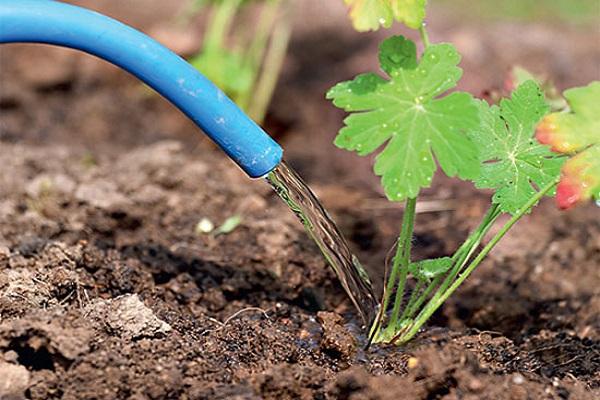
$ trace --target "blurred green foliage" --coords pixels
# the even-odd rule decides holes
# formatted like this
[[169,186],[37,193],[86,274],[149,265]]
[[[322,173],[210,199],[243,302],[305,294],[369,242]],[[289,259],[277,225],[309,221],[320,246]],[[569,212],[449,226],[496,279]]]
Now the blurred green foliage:
[[600,19],[600,0],[488,0],[432,0],[460,9],[462,13],[466,13],[489,18],[496,18],[522,20],[558,20],[563,22],[576,23],[585,23],[598,22]]
[[[287,0],[190,0],[188,7],[181,16],[181,23],[188,23],[201,12],[207,12],[209,16],[207,20],[200,51],[189,59],[190,63],[220,88],[254,120],[259,123],[263,122],[280,72],[289,39],[291,26],[287,11]],[[238,17],[250,3],[257,3],[260,11],[257,19],[248,22]]]

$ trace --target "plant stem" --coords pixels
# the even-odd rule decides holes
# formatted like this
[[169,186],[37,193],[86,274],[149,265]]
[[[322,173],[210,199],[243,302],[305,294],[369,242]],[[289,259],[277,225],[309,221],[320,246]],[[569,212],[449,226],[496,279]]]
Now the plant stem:
[[446,291],[471,257],[487,233],[491,228],[501,213],[499,209],[498,205],[493,205],[486,213],[481,223],[469,236],[456,252],[453,257],[453,267],[444,280],[436,293],[429,303],[432,304]]
[[248,91],[241,93],[237,100],[238,105],[244,110],[248,110],[251,97],[253,96],[254,90],[260,74],[261,68],[269,42],[269,38],[273,33],[273,27],[275,24],[282,0],[272,0],[265,3],[262,7],[259,19],[255,30],[252,39],[246,42],[245,46],[248,50],[244,54],[244,64],[252,70],[252,78],[253,86]]
[[[396,291],[394,305],[390,319],[389,326],[393,328],[397,323],[404,295],[410,257],[413,231],[416,212],[416,198],[407,198],[402,224],[401,233],[398,243],[398,248],[393,261],[392,275],[399,275],[398,284]],[[393,288],[394,281],[390,279],[388,286],[392,285]]]
[[[486,214],[483,220],[476,230],[472,232],[455,253],[452,258],[452,262],[454,266],[450,272],[449,272],[434,296],[430,300],[429,304],[436,300],[452,282],[458,273],[471,256],[481,241],[483,237],[490,229],[499,214],[497,206],[492,206]],[[439,286],[443,276],[439,276],[434,278],[424,291],[413,304],[409,305],[409,309],[406,313],[405,318],[412,318],[419,308],[428,297],[434,289]]]
[[423,23],[419,28],[419,33],[421,37],[422,43],[423,41],[424,48],[426,48],[430,46],[429,36],[425,26],[425,23]]
[[409,306],[409,308],[406,314],[406,318],[412,318],[416,312],[423,303],[428,297],[431,293],[439,284],[441,280],[442,276],[437,276],[439,277],[434,278],[431,282],[426,288],[423,292],[413,304]]
[[423,281],[422,280],[418,280],[415,285],[411,293],[409,300],[402,313],[402,314],[399,319],[400,322],[404,321],[409,315],[411,309],[413,309],[414,305],[421,297],[419,294],[423,285]]
[[[396,243],[396,252],[393,259],[393,263],[390,275],[387,280],[385,289],[384,290],[384,296],[381,309],[381,312],[385,314],[387,310],[393,289],[396,285],[396,281],[399,271],[398,265],[396,261],[402,257],[403,248],[400,244],[401,237],[399,237]],[[404,224],[404,217],[403,222]]]
[[254,36],[250,42],[245,58],[247,62],[257,65],[259,64],[263,58],[266,51],[268,39],[271,33],[279,12],[281,4],[284,0],[272,0],[263,5],[256,29],[255,28]]
[[520,219],[548,192],[554,188],[558,182],[558,178],[545,186],[522,207],[511,218],[490,241],[464,271],[445,292],[429,305],[425,307],[411,326],[398,340],[398,343],[403,343],[413,338],[420,328],[431,316],[454,292],[480,264],[482,261],[502,238],[514,225]]
[[262,123],[265,116],[279,77],[282,68],[291,34],[291,24],[289,18],[289,13],[286,9],[284,16],[280,17],[273,31],[267,53],[262,66],[262,71],[253,90],[254,97],[248,108],[248,115],[258,123]]
[[204,42],[204,51],[209,50],[216,50],[221,48],[234,17],[241,3],[241,0],[224,0],[221,4],[217,5],[206,32]]
[[191,21],[195,16],[199,14],[204,5],[200,2],[196,1],[188,1],[184,6],[181,12],[177,15],[175,20],[175,24],[183,28],[188,26]]

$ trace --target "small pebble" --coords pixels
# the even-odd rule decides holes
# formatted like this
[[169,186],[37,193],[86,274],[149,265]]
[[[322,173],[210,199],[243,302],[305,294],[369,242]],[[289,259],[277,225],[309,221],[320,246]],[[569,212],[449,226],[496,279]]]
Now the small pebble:
[[207,218],[202,218],[198,223],[195,230],[197,234],[207,234],[213,231],[214,229],[214,225],[212,221]]
[[17,353],[15,351],[11,350],[10,350],[6,352],[5,352],[3,356],[4,360],[9,363],[15,363],[17,362],[19,357]]
[[524,377],[520,374],[516,374],[513,378],[512,380],[514,384],[519,385],[523,384],[524,382]]
[[410,357],[407,362],[407,366],[409,369],[413,369],[417,367],[419,365],[419,361],[418,359],[414,357]]
[[0,260],[4,259],[8,259],[11,253],[11,252],[8,246],[3,246],[5,245],[0,244]]
[[470,390],[473,391],[479,391],[483,389],[484,387],[483,383],[478,379],[472,379],[469,383],[468,385]]

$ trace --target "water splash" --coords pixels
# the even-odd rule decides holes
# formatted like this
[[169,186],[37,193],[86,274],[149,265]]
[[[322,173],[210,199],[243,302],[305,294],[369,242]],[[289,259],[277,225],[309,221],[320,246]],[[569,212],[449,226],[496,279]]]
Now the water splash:
[[295,171],[283,161],[266,177],[268,181],[280,197],[299,218],[308,233],[317,245],[328,262],[334,270],[343,287],[358,311],[365,325],[369,327],[373,321],[377,312],[378,304],[368,275],[355,255],[351,252],[345,239],[333,221],[314,194]]

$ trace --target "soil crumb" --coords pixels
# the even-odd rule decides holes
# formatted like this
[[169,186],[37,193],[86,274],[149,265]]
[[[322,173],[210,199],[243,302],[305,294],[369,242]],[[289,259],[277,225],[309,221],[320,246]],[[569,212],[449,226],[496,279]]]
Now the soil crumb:
[[316,315],[322,327],[323,333],[320,343],[320,348],[324,351],[329,353],[336,357],[344,359],[349,359],[354,355],[357,345],[356,340],[352,333],[347,330],[344,325],[345,322],[342,316],[338,314],[330,312],[325,312],[321,311]]

